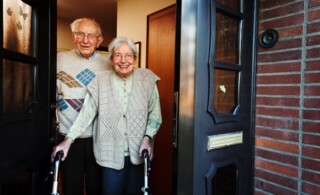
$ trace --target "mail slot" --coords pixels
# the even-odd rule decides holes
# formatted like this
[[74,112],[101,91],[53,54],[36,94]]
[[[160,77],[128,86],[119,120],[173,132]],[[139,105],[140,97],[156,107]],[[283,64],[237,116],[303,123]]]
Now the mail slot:
[[230,133],[214,135],[208,136],[208,143],[207,145],[208,151],[219,148],[227,147],[230,146],[243,143],[243,131],[239,131],[239,132]]

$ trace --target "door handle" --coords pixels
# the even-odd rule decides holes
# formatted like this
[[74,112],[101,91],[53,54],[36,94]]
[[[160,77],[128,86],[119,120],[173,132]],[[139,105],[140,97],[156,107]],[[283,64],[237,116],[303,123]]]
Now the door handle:
[[179,110],[178,107],[179,94],[178,91],[175,91],[174,94],[174,103],[173,120],[173,128],[172,132],[173,140],[173,147],[176,148],[178,147],[178,143],[177,139],[178,139],[178,110]]
[[49,140],[50,144],[56,144],[57,138],[57,133],[59,130],[59,125],[56,118],[57,117],[56,114],[56,104],[55,102],[50,104],[50,110],[53,115],[51,118],[51,128]]

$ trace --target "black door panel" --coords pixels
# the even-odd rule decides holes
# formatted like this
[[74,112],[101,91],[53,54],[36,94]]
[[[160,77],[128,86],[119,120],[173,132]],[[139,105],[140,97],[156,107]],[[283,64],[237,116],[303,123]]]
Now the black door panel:
[[48,194],[51,184],[44,181],[49,172],[50,163],[49,158],[52,145],[49,141],[50,135],[53,134],[52,122],[53,114],[50,108],[51,102],[54,102],[55,78],[56,30],[56,0],[44,0],[40,1],[30,0],[26,1],[16,0],[4,0],[1,4],[1,10],[5,10],[1,16],[1,68],[0,109],[0,195],[4,195],[11,194],[16,195],[23,194],[38,195]]
[[254,81],[256,26],[256,1],[238,0],[198,0],[191,2],[181,1],[182,8],[181,13],[181,46],[179,115],[178,138],[178,175],[177,190],[178,194],[229,194],[240,195],[253,193],[253,174],[252,169],[253,163],[252,152],[253,144],[254,102]]

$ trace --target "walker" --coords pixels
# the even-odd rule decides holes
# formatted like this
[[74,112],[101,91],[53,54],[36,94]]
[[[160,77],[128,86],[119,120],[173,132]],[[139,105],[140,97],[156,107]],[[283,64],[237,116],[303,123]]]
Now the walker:
[[151,170],[151,163],[149,158],[148,151],[149,150],[145,149],[142,151],[142,155],[144,159],[144,187],[142,187],[142,192],[144,192],[144,195],[151,195],[151,191],[149,187],[148,186],[148,177]]
[[58,178],[59,164],[64,154],[62,150],[61,150],[57,152],[55,157],[53,170],[49,173],[54,175],[53,180],[52,192],[51,195],[59,195],[58,191],[57,193],[58,183]]

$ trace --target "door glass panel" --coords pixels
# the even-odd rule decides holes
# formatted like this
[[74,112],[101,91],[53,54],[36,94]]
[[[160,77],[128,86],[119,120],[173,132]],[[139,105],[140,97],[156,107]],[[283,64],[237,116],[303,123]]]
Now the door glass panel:
[[32,7],[26,4],[20,0],[3,0],[3,48],[10,50],[28,55],[32,55],[31,38],[31,21]]
[[238,72],[236,71],[226,70],[214,68],[214,87],[215,91],[214,100],[214,109],[219,113],[223,114],[232,113],[237,104],[238,88]]
[[218,168],[216,173],[212,180],[212,195],[218,195],[216,194],[223,195],[236,195],[237,193],[237,187],[238,171],[235,165],[234,164]]
[[235,10],[235,11],[239,11],[240,5],[239,7],[240,3],[239,5],[239,0],[216,0],[217,3],[220,3]]
[[2,80],[3,86],[3,114],[6,114],[27,111],[30,107],[33,101],[34,82],[33,79],[34,76],[33,71],[33,65],[5,59],[3,62],[3,76],[2,74],[3,82]]
[[239,40],[238,36],[239,28],[239,23],[240,21],[236,19],[218,12],[216,12],[216,35],[215,56],[215,60],[217,61],[234,64],[239,64]]

